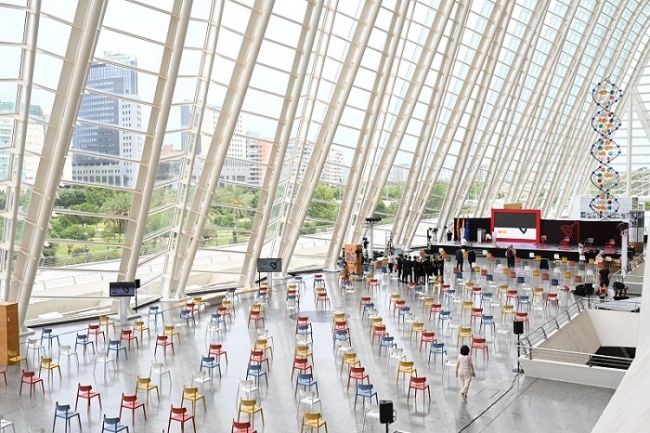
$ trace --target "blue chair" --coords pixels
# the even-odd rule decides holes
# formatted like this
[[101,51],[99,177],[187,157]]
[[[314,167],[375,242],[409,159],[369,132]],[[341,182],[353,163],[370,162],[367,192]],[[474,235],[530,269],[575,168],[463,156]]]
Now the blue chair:
[[351,340],[350,335],[348,330],[335,330],[334,349],[338,343],[343,344],[341,343],[347,342],[350,347],[351,345]]
[[496,333],[496,327],[493,316],[491,315],[482,315],[481,320],[479,328],[479,332],[480,334],[483,325],[486,325],[486,328],[491,325],[493,330],[493,337]]
[[362,319],[366,318],[365,317],[367,312],[375,310],[374,309],[374,303],[367,303],[363,305]]
[[114,433],[126,430],[127,433],[129,432],[129,426],[119,424],[121,418],[117,417],[108,418],[105,414],[102,425],[102,433],[107,432]]
[[488,274],[486,277],[486,281],[489,283],[494,281],[494,278],[492,274]]
[[411,308],[407,306],[403,306],[405,307],[401,307],[399,311],[398,324],[400,320],[403,322],[405,321],[405,316],[411,313]]
[[355,402],[354,406],[356,409],[357,400],[360,395],[363,399],[362,406],[365,407],[365,399],[367,398],[371,400],[374,395],[377,405],[378,403],[378,399],[377,392],[373,390],[373,384],[358,384],[356,393],[355,398]]
[[67,432],[70,426],[71,421],[70,420],[75,417],[78,419],[80,429],[81,431],[81,422],[79,413],[75,411],[72,411],[69,404],[60,405],[56,401],[55,408],[55,413],[53,427],[53,432],[55,429],[57,418],[61,418],[65,420],[65,432]]
[[430,365],[431,356],[433,353],[434,357],[434,362],[437,355],[440,354],[441,356],[441,365],[444,369],[444,357],[447,353],[444,347],[444,343],[432,343],[430,347],[429,355],[428,360],[428,364]]
[[525,281],[523,276],[518,276],[517,279],[517,284],[522,285],[520,284],[524,284]]
[[438,318],[438,324],[441,330],[444,329],[444,323],[446,322],[450,323],[451,321],[451,311],[445,310],[444,310],[439,313]]
[[311,324],[306,324],[308,325],[297,325],[296,330],[296,335],[301,336],[307,338],[313,343],[313,338]]
[[240,298],[238,293],[237,293],[235,288],[228,288],[226,292],[226,298],[230,300],[231,300],[234,304],[235,300],[240,301]]
[[261,364],[255,364],[249,363],[246,375],[246,381],[251,376],[255,378],[255,382],[256,386],[259,386],[259,380],[261,376],[264,376],[268,387],[268,377],[266,372],[262,370]]
[[413,287],[413,298],[415,299],[419,299],[420,295],[423,293],[424,289],[425,288],[421,285],[417,285]]
[[196,326],[195,318],[193,312],[188,309],[184,308],[180,310],[180,316],[181,320],[185,320],[187,326],[191,325],[190,324],[190,320],[192,322],[193,326]]
[[215,360],[215,357],[211,356],[202,356],[201,364],[200,366],[200,370],[201,372],[204,367],[207,368],[209,373],[210,377],[213,377],[213,371],[215,368],[218,369],[219,375],[221,379],[222,375],[220,368],[220,364]]
[[90,345],[92,347],[93,353],[95,353],[95,349],[94,342],[88,339],[88,338],[87,334],[77,334],[75,345],[75,351],[77,350],[77,346],[80,345],[83,347],[83,352],[85,356],[86,350],[86,346]]
[[551,286],[559,286],[559,280],[557,279],[551,279]]
[[381,356],[382,348],[385,347],[388,349],[391,348],[396,347],[396,343],[394,342],[394,338],[395,337],[386,335],[381,337],[381,339],[379,349],[379,356]]
[[517,299],[517,310],[518,312],[521,305],[525,306],[527,310],[530,310],[531,305],[530,301],[530,297],[527,295],[519,295]]
[[489,302],[491,307],[493,301],[493,294],[491,293],[482,293],[481,297],[481,301],[480,306],[485,309],[486,308],[484,304],[485,303]]
[[305,390],[311,390],[312,385],[316,387],[316,393],[319,397],[319,393],[317,381],[313,380],[313,375],[310,373],[299,373],[296,378],[296,383],[295,387],[294,396],[295,397],[297,393],[298,387],[302,387],[304,391]]
[[452,303],[455,298],[455,293],[456,293],[455,289],[447,289],[444,293],[444,300]]
[[226,322],[224,316],[216,312],[217,313],[212,313],[209,322],[213,323],[222,324],[223,324],[224,328],[226,327]]
[[109,355],[111,350],[116,352],[116,361],[119,361],[119,353],[122,349],[124,351],[124,355],[128,360],[128,357],[126,347],[122,346],[120,340],[115,340],[109,339],[108,350]]
[[47,340],[49,344],[49,352],[51,355],[52,351],[52,342],[55,338],[56,339],[59,347],[60,347],[60,343],[59,336],[54,334],[52,329],[47,328],[42,330],[41,339],[41,345],[43,345],[43,340]]
[[153,316],[154,322],[156,326],[157,324],[157,316],[160,315],[164,322],[164,315],[159,306],[155,305],[157,306],[151,306],[149,307],[148,316],[148,321],[150,321],[152,316]]

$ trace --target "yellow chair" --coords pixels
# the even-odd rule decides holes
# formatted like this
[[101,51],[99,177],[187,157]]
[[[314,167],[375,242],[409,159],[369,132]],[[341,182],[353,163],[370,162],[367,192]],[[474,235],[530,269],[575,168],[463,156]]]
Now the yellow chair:
[[158,401],[160,401],[160,394],[158,385],[152,384],[150,377],[142,377],[138,376],[136,384],[135,393],[136,397],[139,390],[144,390],[146,393],[146,404],[148,405],[149,392],[155,389],[158,397]]
[[265,424],[263,410],[260,406],[256,406],[256,399],[250,400],[241,399],[239,404],[239,408],[237,421],[239,422],[241,414],[244,413],[248,414],[250,423],[251,423],[251,427],[254,427],[254,415],[259,412],[261,416],[263,424]]
[[533,269],[532,272],[532,276],[535,277],[539,277],[540,275],[540,270],[538,269]]
[[106,332],[106,336],[108,339],[109,333],[109,327],[113,327],[113,332],[115,335],[115,322],[111,320],[108,316],[100,316],[99,319],[99,323],[100,327],[104,327]]
[[304,412],[302,420],[301,433],[305,427],[309,427],[311,433],[313,428],[317,428],[317,431],[320,431],[320,427],[323,426],[325,427],[325,432],[328,433],[327,422],[322,419],[321,413],[314,413]]
[[457,347],[460,346],[460,341],[466,339],[470,340],[471,341],[473,335],[472,332],[472,328],[470,327],[459,327],[458,331],[457,342]]
[[407,374],[417,376],[417,370],[414,366],[414,361],[406,361],[400,360],[399,363],[397,371],[396,382],[397,384],[400,374],[403,374],[403,379],[404,381]]
[[52,362],[52,358],[41,357],[41,363],[39,369],[39,377],[41,377],[41,371],[44,369],[48,371],[48,381],[53,373],[51,372],[55,369],[58,369],[59,374],[61,379],[62,378],[61,369],[60,370],[60,365]]
[[514,305],[502,305],[502,309],[501,320],[503,323],[505,315],[510,315],[512,319],[513,317],[514,319]]
[[534,288],[533,289],[533,293],[531,303],[534,304],[537,297],[541,303],[544,303],[544,288],[542,287],[536,287]]
[[507,295],[508,287],[507,285],[498,285],[497,288],[497,298],[498,298],[502,301],[506,299]]
[[410,341],[412,338],[413,334],[416,334],[416,341],[419,335],[421,335],[424,330],[424,322],[420,321],[416,321],[412,322],[411,326]]
[[192,407],[192,413],[196,413],[195,412],[196,401],[202,400],[204,407],[204,411],[207,411],[207,409],[204,395],[198,393],[198,387],[184,387],[183,390],[182,398],[181,402],[181,406],[183,406],[184,401],[187,400],[191,401]]
[[140,333],[140,341],[143,341],[143,333],[145,330],[148,334],[149,340],[150,338],[150,330],[145,324],[143,321],[135,321],[133,327],[133,333],[138,332]]
[[17,371],[19,368],[20,362],[24,361],[26,366],[25,370],[28,371],[29,369],[27,357],[23,356],[22,356],[17,352],[12,350],[8,350],[7,352],[8,356],[8,364],[15,364]]
[[168,336],[171,342],[172,341],[173,343],[173,337],[176,336],[179,344],[180,344],[180,333],[175,329],[177,328],[173,325],[164,325],[164,335]]
[[333,313],[333,318],[332,323],[333,327],[334,325],[337,321],[341,321],[346,320],[346,313],[338,311],[337,311]]
[[402,296],[398,293],[394,293],[390,295],[389,307],[389,311],[393,305],[395,301],[400,299],[401,297]]
[[348,352],[342,354],[342,359],[340,371],[342,373],[343,368],[347,363],[348,367],[355,366],[360,366],[360,361],[357,356],[358,355],[354,352]]
[[309,345],[296,345],[294,355],[294,357],[301,358],[311,358],[312,366],[314,363],[313,353]]
[[423,314],[424,312],[429,310],[431,305],[434,303],[435,299],[434,297],[426,296],[422,298],[423,306],[422,310]]
[[264,351],[262,352],[270,351],[271,356],[272,360],[274,355],[272,345],[270,344],[266,338],[264,338],[258,337],[255,342],[254,350]]
[[[226,307],[227,310],[231,313],[233,317],[236,317],[236,310],[235,310],[233,301],[229,299],[223,299],[222,302],[222,306]],[[251,309],[252,311],[254,307],[255,308],[259,308],[255,311],[262,311],[262,304],[258,303],[254,303]]]
[[461,317],[463,317],[465,313],[463,312],[467,311],[471,312],[472,309],[474,304],[473,301],[463,301],[461,305]]

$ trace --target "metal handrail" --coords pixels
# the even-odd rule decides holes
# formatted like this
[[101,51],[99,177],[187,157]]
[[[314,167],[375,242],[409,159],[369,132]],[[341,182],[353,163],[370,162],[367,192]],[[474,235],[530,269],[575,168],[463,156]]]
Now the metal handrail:
[[548,339],[549,334],[551,331],[555,332],[586,309],[586,308],[582,299],[578,299],[574,304],[570,305],[555,316],[547,321],[539,327],[528,333],[525,337],[520,340],[519,344],[524,350],[527,346],[530,350],[540,342]]
[[532,361],[534,352],[545,352],[566,357],[580,357],[582,358],[587,357],[589,361],[585,364],[591,367],[597,366],[615,368],[625,368],[627,369],[634,359],[630,358],[620,357],[606,355],[602,355],[590,353],[554,349],[548,348],[537,347],[529,349],[525,355]]

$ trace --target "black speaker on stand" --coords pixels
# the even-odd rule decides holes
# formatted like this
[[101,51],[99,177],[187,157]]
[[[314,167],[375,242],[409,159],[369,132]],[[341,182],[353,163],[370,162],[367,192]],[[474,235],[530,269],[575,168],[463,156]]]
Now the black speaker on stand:
[[393,404],[392,400],[379,400],[379,422],[386,425],[386,432],[389,433],[389,425],[395,421],[394,417]]
[[519,362],[520,352],[520,335],[524,333],[524,322],[515,320],[513,323],[513,333],[517,335],[517,368],[513,369],[512,371],[519,374],[523,374],[524,372]]

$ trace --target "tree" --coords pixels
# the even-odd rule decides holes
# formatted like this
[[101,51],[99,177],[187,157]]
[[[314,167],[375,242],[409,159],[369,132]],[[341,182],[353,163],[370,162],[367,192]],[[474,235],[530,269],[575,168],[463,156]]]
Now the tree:
[[[333,221],[336,219],[338,213],[339,207],[335,200],[336,189],[324,183],[319,183],[314,192],[307,214],[309,218]],[[319,223],[316,225],[324,225],[324,223]]]
[[118,236],[123,236],[125,233],[126,224],[133,204],[132,194],[118,191],[114,196],[105,201],[101,208],[101,211],[109,215],[106,219],[106,224],[117,229]]
[[231,207],[229,212],[234,215],[235,221],[235,227],[237,227],[240,219],[251,214],[251,206],[253,197],[248,188],[239,186],[229,185],[219,189],[217,197],[218,202],[224,205]]

